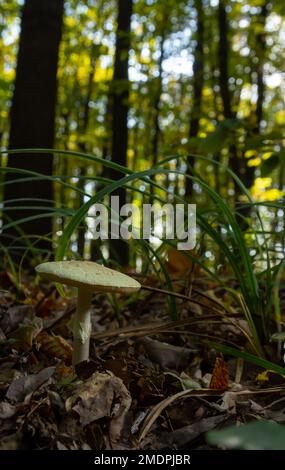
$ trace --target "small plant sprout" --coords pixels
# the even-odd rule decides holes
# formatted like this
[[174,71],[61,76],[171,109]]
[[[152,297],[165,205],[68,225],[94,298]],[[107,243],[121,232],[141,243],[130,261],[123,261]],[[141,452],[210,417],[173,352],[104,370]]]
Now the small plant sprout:
[[46,262],[41,264],[36,267],[36,271],[43,279],[75,287],[78,289],[77,308],[74,319],[73,334],[74,342],[73,361],[73,365],[89,359],[89,348],[91,329],[91,319],[90,315],[91,303],[93,293],[106,292],[118,292],[126,294],[130,294],[139,290],[141,286],[136,280],[124,274],[103,266],[94,262],[73,260],[73,261]]

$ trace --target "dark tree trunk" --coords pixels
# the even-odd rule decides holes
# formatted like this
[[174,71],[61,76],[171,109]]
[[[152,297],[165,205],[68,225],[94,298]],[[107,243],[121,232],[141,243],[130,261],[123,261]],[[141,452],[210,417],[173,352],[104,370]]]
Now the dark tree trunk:
[[[229,84],[229,59],[228,55],[230,50],[229,33],[228,21],[225,4],[224,0],[219,0],[218,11],[219,44],[218,52],[219,56],[219,82],[220,90],[223,106],[223,112],[225,119],[230,119],[235,118],[235,114],[232,109],[232,99]],[[229,149],[229,165],[231,169],[237,176],[241,176],[240,160],[238,156],[236,145],[232,143]],[[235,196],[237,200],[240,193],[240,188],[235,182]]]
[[[197,137],[199,130],[199,124],[201,115],[202,97],[204,78],[204,18],[203,3],[199,0],[195,0],[195,5],[197,17],[197,23],[196,44],[193,67],[193,104],[190,118],[189,135],[189,139]],[[188,177],[186,180],[186,185],[185,189],[187,197],[193,197],[193,182]],[[195,163],[193,156],[189,156],[188,162],[190,166],[194,167]]]
[[[255,111],[254,126],[251,130],[253,135],[258,135],[261,130],[261,124],[263,117],[263,107],[265,90],[264,75],[264,65],[266,49],[266,41],[265,28],[266,20],[268,13],[268,2],[265,2],[262,7],[259,17],[259,21],[258,21],[260,28],[258,32],[255,37],[255,47],[257,60],[256,65],[253,69],[255,69],[256,74],[257,94],[257,101]],[[253,185],[254,181],[255,172],[255,168],[247,166],[244,158],[245,165],[244,176],[244,181],[247,188],[249,188]]]
[[257,65],[257,94],[256,117],[256,128],[257,132],[260,132],[260,125],[263,118],[263,106],[265,90],[264,75],[264,67],[266,48],[266,41],[265,28],[266,20],[268,13],[268,2],[265,2],[261,9],[260,18],[259,22],[262,30],[256,36],[256,48],[258,60]]
[[[210,28],[207,28],[207,37],[204,39],[209,46],[210,68],[210,86],[213,91],[213,108],[216,122],[218,121],[220,113],[219,104],[220,97],[216,87],[217,83],[217,75],[218,67],[215,56],[214,51],[213,43],[212,39],[214,31],[214,28],[211,24]],[[220,171],[221,167],[217,164],[214,165],[215,179],[215,191],[222,196],[221,191],[223,185],[221,185],[221,177],[226,180],[224,183],[225,189],[228,186],[227,181],[227,175]],[[216,162],[220,163],[221,159],[221,154],[218,150],[213,156],[213,158]]]
[[[110,139],[112,124],[112,98],[110,90],[109,91],[107,97],[105,110],[104,121],[104,138],[102,148],[102,159],[106,159],[110,156],[111,150]],[[106,178],[110,176],[110,172],[107,167],[103,166],[102,175],[102,176],[107,177]]]
[[[93,49],[91,60],[86,94],[83,101],[82,120],[80,128],[80,132],[81,138],[86,137],[86,133],[88,129],[90,110],[90,102],[92,97],[94,76],[95,72],[97,56],[95,52],[96,48]],[[78,228],[77,245],[78,252],[82,259],[84,257],[85,243],[86,234],[87,230],[87,224],[85,220],[83,220]],[[85,189],[86,180],[87,172],[87,162],[83,161],[80,165],[79,174],[79,187],[83,192]],[[79,142],[79,150],[84,153],[87,151],[86,139]],[[84,194],[80,192],[79,197],[79,206],[81,207],[84,203]]]
[[[87,229],[87,223],[84,218],[84,220],[82,220],[78,228],[77,239],[77,251],[81,258],[84,258],[85,245],[85,241]],[[81,165],[79,169],[79,177],[78,188],[83,192],[79,194],[79,207],[82,207],[84,203],[84,194],[86,179],[87,172],[86,169],[86,165],[85,163],[81,163]]]
[[153,167],[157,164],[158,160],[159,142],[160,132],[161,132],[160,128],[159,119],[161,102],[162,86],[163,61],[165,52],[164,48],[165,36],[164,32],[161,37],[160,44],[160,55],[158,65],[158,75],[155,81],[155,88],[153,104],[154,117],[153,120],[153,128],[151,141],[153,160]]
[[228,20],[227,17],[224,1],[220,0],[218,8],[219,37],[219,64],[220,72],[219,76],[220,92],[223,104],[224,118],[232,118],[233,114],[231,104],[231,95],[229,87],[229,78],[228,63],[229,65],[228,53],[230,45],[228,36],[229,36]]
[[[161,104],[162,86],[162,82],[163,64],[165,52],[164,48],[165,38],[165,31],[163,31],[160,40],[160,54],[158,64],[158,76],[154,80],[154,87],[153,112],[153,127],[151,131],[151,142],[152,162],[152,166],[157,165],[159,153],[159,147],[161,131],[160,126],[160,112]],[[154,186],[152,183],[150,186],[150,203],[153,203],[154,192]],[[153,181],[155,182],[155,177],[153,177]]]
[[[130,28],[133,5],[133,0],[118,0],[118,13],[114,70],[112,88],[112,142],[111,157],[112,161],[124,166],[127,165],[128,128],[129,88],[128,65],[128,60],[130,45]],[[118,240],[112,240],[110,245],[112,253],[122,265],[128,264],[128,247],[125,241]],[[120,197],[120,206],[124,205],[126,201],[126,190],[121,188],[112,193]],[[114,181],[122,178],[123,174],[112,170],[110,176]]]
[[[54,143],[54,131],[57,82],[56,78],[57,72],[58,54],[62,28],[64,0],[26,0],[22,13],[21,30],[14,92],[11,110],[11,123],[9,145],[9,149],[32,148],[52,148]],[[39,198],[46,201],[45,206],[52,207],[53,191],[51,181],[42,180],[29,183],[18,183],[5,186],[4,200],[28,198]],[[53,155],[37,154],[27,154],[9,155],[8,160],[9,167],[35,171],[48,176],[52,175],[53,161]],[[52,233],[52,217],[21,223],[20,227],[28,235],[44,236]],[[10,203],[8,207],[14,207],[12,211],[4,211],[5,221],[9,218],[13,221],[41,214],[42,210],[18,210],[19,203]],[[7,173],[6,182],[24,177],[16,173]],[[13,229],[7,229],[4,234],[12,237],[19,233]],[[50,244],[44,241],[37,245],[43,248],[50,248]],[[33,205],[36,203],[26,201],[23,205]],[[5,204],[6,209],[9,204]]]

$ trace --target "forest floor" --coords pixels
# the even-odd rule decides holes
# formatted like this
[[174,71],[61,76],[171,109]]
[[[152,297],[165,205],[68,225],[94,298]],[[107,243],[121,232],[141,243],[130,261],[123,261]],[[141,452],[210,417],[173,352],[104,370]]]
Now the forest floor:
[[[75,372],[71,366],[72,348],[71,318],[76,306],[73,297],[62,298],[52,285],[35,285],[33,276],[23,276],[20,294],[8,271],[0,273],[0,449],[73,449],[210,449],[206,436],[207,431],[257,419],[268,419],[281,423],[285,423],[285,387],[283,378],[237,359],[220,356],[204,342],[208,339],[222,340],[235,345],[245,345],[246,341],[241,329],[248,329],[245,321],[237,312],[232,311],[225,292],[218,291],[208,279],[196,277],[187,293],[191,295],[192,301],[177,297],[176,303],[180,318],[176,321],[171,321],[167,296],[160,292],[142,290],[133,300],[121,297],[117,300],[121,307],[119,319],[115,317],[111,299],[102,295],[94,296],[92,307],[93,334],[91,344],[91,361],[78,365]],[[160,287],[154,278],[139,279],[146,285],[156,288]],[[177,292],[184,293],[187,286],[177,282]],[[224,314],[220,301],[227,305],[230,313]],[[173,274],[184,280],[181,270]]]

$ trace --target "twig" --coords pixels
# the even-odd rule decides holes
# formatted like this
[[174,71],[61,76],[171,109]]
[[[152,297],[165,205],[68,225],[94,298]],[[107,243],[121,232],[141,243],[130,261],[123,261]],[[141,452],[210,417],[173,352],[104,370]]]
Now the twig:
[[[209,309],[209,306],[201,302],[186,295],[171,291],[167,290],[144,285],[142,285],[140,289],[159,293],[166,295],[167,295],[179,298],[183,300],[186,300],[190,302],[198,305],[205,308]],[[224,309],[226,313],[230,313],[221,305],[218,302],[214,301],[214,303],[218,303],[219,307]],[[218,314],[222,314],[223,313],[219,310],[212,308],[210,308],[214,311],[220,313]],[[208,296],[207,299],[211,299]]]
[[[140,433],[139,440],[140,441],[145,437],[160,414],[171,404],[175,401],[184,398],[188,397],[215,396],[222,396],[224,392],[211,389],[203,389],[201,390],[184,390],[172,396],[167,398],[153,407],[149,414],[147,416],[144,422]],[[276,393],[285,392],[285,386],[281,387],[272,387],[267,389],[251,390],[244,390],[235,392],[231,392],[236,395],[250,395],[272,393]]]

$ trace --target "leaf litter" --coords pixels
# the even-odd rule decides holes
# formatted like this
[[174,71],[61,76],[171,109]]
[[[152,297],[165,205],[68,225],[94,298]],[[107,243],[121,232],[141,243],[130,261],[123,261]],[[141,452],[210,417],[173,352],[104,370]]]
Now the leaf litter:
[[[237,359],[225,357],[206,346],[200,339],[214,337],[233,345],[246,346],[247,339],[241,332],[246,328],[240,315],[227,303],[227,311],[223,311],[223,299],[205,279],[200,280],[198,271],[194,285],[176,283],[176,305],[181,318],[175,322],[169,319],[167,297],[154,278],[144,279],[144,284],[151,288],[135,300],[126,302],[123,296],[119,297],[120,318],[116,320],[109,298],[98,294],[93,300],[92,316],[99,328],[92,334],[90,362],[78,364],[75,371],[71,366],[72,350],[71,318],[74,311],[73,299],[61,299],[53,288],[44,291],[40,286],[26,284],[21,297],[5,272],[0,275],[0,449],[42,449],[57,450],[102,449],[211,449],[211,444],[205,438],[206,432],[218,430],[230,424],[243,423],[264,419],[281,424],[285,423],[285,386],[283,377]],[[193,267],[179,261],[175,265],[175,256],[171,256],[168,268],[170,274],[181,281]],[[191,302],[186,300],[191,294]]]

